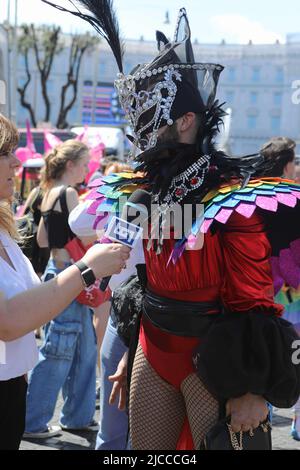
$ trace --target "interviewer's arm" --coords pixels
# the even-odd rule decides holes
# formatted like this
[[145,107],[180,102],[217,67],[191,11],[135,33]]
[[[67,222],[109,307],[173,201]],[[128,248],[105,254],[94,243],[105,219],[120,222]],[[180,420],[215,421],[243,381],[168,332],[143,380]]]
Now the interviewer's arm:
[[0,300],[0,339],[6,341],[11,341],[32,331],[54,318],[58,313],[63,311],[71,302],[82,291],[83,287],[80,272],[76,266],[71,266],[61,273],[55,278],[32,289],[21,293],[9,300],[5,300],[2,296]]
[[[83,286],[79,270],[76,266],[71,266],[62,272],[54,279],[27,291],[23,292],[8,300],[0,296],[0,340],[10,341],[22,336],[48,322],[65,309],[70,303],[83,290]],[[129,256],[129,249],[123,246],[116,244],[109,245],[98,245],[91,248],[82,259],[94,272],[96,277],[99,278],[120,272]]]

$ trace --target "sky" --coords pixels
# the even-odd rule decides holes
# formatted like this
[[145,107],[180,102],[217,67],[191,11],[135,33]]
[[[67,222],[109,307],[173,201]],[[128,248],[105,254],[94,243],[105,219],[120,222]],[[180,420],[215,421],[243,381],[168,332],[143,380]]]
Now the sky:
[[[300,33],[300,0],[287,0],[283,2],[278,0],[213,0],[209,1],[197,0],[114,0],[123,37],[127,39],[139,39],[142,35],[145,40],[154,40],[156,28],[163,30],[168,37],[173,37],[178,12],[179,8],[184,6],[187,10],[191,26],[193,40],[197,39],[200,43],[220,43],[223,39],[228,43],[248,43],[250,38],[254,44],[273,43],[278,39],[284,43],[287,33]],[[70,15],[56,10],[48,5],[43,4],[41,0],[18,0],[18,22],[41,24],[46,23],[60,25],[65,32],[83,32],[87,30],[92,30],[90,26]],[[11,19],[14,15],[14,5],[16,0],[0,0],[0,23],[7,18],[7,7],[10,1],[11,7]],[[70,5],[68,0],[51,0],[55,3],[65,6]],[[169,15],[170,24],[164,24],[167,11]]]

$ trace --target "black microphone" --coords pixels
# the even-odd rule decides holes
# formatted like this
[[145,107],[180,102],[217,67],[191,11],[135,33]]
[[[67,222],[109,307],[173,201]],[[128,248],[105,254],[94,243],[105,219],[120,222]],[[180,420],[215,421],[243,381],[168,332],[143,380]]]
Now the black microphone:
[[[123,209],[121,218],[114,217],[111,221],[106,232],[105,236],[114,242],[117,242],[123,244],[132,248],[141,235],[143,230],[141,226],[132,223],[137,217],[136,212],[140,212],[142,218],[141,223],[143,223],[150,218],[151,210],[151,197],[150,193],[141,189],[137,189],[130,197],[124,206]],[[100,284],[100,290],[104,292],[108,286],[111,276],[108,276],[103,278]]]

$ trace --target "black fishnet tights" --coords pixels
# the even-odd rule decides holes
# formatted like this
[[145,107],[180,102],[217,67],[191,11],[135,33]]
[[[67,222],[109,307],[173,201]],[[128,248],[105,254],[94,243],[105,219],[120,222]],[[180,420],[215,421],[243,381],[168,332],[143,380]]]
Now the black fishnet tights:
[[185,379],[181,385],[181,391],[184,397],[186,407],[186,411],[188,418],[194,443],[195,449],[199,449],[201,441],[202,441],[208,431],[217,423],[219,416],[219,403],[208,391],[200,379],[196,374],[192,374]]
[[180,392],[161,378],[154,370],[145,358],[141,346],[138,345],[133,367],[130,390],[129,413],[132,448],[136,450],[175,450],[178,439],[187,413],[195,446],[196,450],[205,434],[218,419],[218,403],[208,392],[197,376],[193,374],[186,378],[182,384]]

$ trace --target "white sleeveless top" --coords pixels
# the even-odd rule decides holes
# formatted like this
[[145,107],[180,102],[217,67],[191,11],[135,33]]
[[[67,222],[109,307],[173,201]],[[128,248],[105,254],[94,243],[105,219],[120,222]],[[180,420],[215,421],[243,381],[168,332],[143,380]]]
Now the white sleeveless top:
[[[40,280],[34,271],[30,261],[26,258],[17,244],[6,232],[0,230],[0,239],[15,269],[14,269],[0,256],[0,293],[4,298],[9,299],[24,291],[32,288],[39,284]],[[34,331],[20,338],[9,342],[0,341],[0,382],[21,376],[25,374],[34,367],[38,359],[38,351],[34,335]]]

